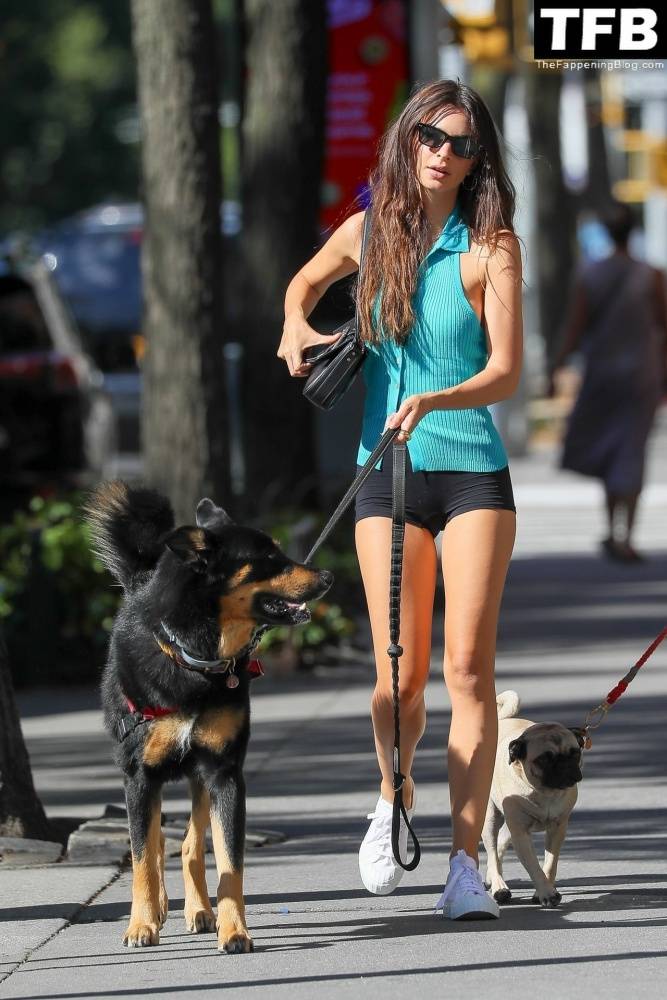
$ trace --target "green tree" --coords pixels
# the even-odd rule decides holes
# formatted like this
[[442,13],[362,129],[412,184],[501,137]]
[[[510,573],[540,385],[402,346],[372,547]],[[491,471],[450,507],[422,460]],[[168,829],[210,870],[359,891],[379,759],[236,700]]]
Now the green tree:
[[136,198],[138,167],[133,61],[131,52],[128,4],[111,0],[48,0],[3,0],[0,39],[0,96],[3,110],[0,120],[0,232],[32,228],[66,215],[109,196]]

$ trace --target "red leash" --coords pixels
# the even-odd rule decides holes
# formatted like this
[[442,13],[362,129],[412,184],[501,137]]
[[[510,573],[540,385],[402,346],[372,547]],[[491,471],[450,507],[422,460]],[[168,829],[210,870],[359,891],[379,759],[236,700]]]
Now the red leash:
[[[597,728],[602,723],[611,706],[621,697],[640,669],[667,636],[667,626],[665,626],[636,662],[630,670],[607,695],[605,700],[588,713],[583,728],[583,733],[585,741],[585,749],[590,749],[592,742],[588,730]],[[596,722],[591,721],[599,716]]]

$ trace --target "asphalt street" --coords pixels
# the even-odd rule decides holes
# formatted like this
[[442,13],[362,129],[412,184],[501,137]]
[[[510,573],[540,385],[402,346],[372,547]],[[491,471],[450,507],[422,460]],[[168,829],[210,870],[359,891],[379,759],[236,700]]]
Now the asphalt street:
[[[377,776],[369,718],[372,666],[368,659],[291,678],[264,678],[253,689],[253,731],[247,769],[249,829],[277,831],[285,840],[248,851],[246,874],[247,919],[257,948],[251,956],[218,955],[212,933],[194,937],[185,932],[179,858],[168,859],[169,917],[157,948],[127,951],[120,942],[129,911],[130,872],[113,864],[60,864],[0,871],[0,987],[0,997],[51,998],[203,997],[218,994],[259,998],[404,997],[407,993],[467,997],[653,997],[663,996],[667,979],[667,794],[667,641],[656,653],[595,735],[559,869],[560,909],[547,911],[530,904],[529,879],[512,853],[504,871],[515,896],[496,922],[449,923],[433,912],[445,878],[450,832],[445,750],[450,712],[442,679],[442,591],[438,592],[434,617],[432,673],[427,693],[428,727],[414,767],[420,802],[415,824],[425,853],[421,864],[390,897],[370,897],[359,884],[356,853],[377,794]],[[637,544],[648,559],[635,566],[612,564],[598,552],[604,529],[599,485],[559,471],[548,447],[511,463],[520,524],[502,610],[498,639],[497,690],[517,689],[525,717],[578,725],[637,658],[667,621],[667,413],[652,439],[647,488],[640,511]],[[29,692],[19,698],[38,789],[51,816],[98,817],[107,804],[122,804],[122,788],[102,726],[93,689],[73,692]],[[172,786],[164,799],[166,817],[183,820],[188,812],[184,787]],[[214,890],[213,858],[209,855],[209,889]]]

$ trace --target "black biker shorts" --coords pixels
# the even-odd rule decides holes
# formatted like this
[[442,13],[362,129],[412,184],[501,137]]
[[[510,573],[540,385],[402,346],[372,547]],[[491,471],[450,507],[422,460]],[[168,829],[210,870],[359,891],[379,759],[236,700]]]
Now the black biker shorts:
[[[427,528],[435,538],[453,516],[472,510],[490,508],[506,509],[516,512],[510,475],[508,466],[493,472],[438,471],[413,471],[408,453],[406,448],[406,490],[405,519],[407,523]],[[384,458],[381,470],[373,469],[357,495],[355,503],[355,522],[370,516],[392,516],[392,458],[390,450]]]

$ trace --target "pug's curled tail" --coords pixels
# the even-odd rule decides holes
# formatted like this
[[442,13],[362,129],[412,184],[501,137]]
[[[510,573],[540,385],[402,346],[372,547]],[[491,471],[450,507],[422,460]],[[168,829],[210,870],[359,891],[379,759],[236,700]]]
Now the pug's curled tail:
[[131,487],[122,480],[101,483],[88,497],[83,507],[84,516],[91,530],[93,551],[126,590],[133,590],[146,580],[154,568],[164,548],[163,538],[174,527],[174,514],[169,500],[154,490]]
[[498,717],[500,719],[515,717],[519,711],[520,705],[520,699],[517,693],[512,690],[507,690],[496,696],[496,701],[497,705]]

